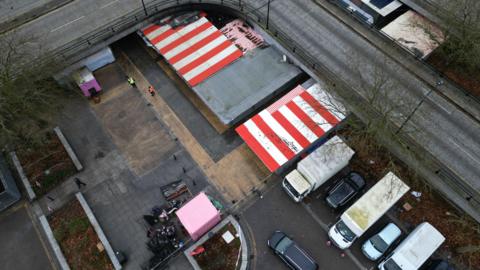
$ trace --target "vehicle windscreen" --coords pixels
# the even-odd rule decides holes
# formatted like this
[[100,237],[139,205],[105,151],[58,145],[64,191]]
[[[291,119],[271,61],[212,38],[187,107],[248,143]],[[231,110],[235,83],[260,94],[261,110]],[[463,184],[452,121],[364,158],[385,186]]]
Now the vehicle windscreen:
[[383,265],[385,266],[383,266],[385,270],[403,270],[391,259],[390,259]]
[[380,253],[384,253],[388,247],[387,243],[385,243],[385,242],[382,238],[377,235],[374,235],[370,240],[374,248],[380,252]]
[[298,198],[300,195],[293,187],[288,181],[284,181],[284,184],[285,186],[293,196]]
[[353,241],[355,239],[356,235],[347,227],[343,221],[341,221],[337,223],[336,227],[339,232],[345,239],[349,241]]
[[330,195],[334,202],[339,202],[350,195],[351,194],[355,192],[355,191],[348,183],[344,182],[338,186]]
[[278,252],[283,253],[284,253],[287,248],[292,244],[292,240],[287,237],[283,237],[281,241],[279,242],[275,248]]

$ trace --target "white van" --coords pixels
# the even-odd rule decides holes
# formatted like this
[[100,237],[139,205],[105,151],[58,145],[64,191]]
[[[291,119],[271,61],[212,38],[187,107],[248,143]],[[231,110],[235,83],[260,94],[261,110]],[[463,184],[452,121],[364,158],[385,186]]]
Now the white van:
[[417,226],[410,234],[391,254],[378,265],[378,269],[383,270],[417,270],[434,252],[444,241],[445,237],[435,228],[431,224],[424,222]]

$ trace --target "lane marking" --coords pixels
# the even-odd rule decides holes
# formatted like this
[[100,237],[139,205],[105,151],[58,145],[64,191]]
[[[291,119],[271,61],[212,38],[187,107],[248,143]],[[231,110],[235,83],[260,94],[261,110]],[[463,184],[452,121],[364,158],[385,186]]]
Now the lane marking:
[[[302,202],[301,204],[302,206],[311,216],[320,226],[325,232],[328,232],[329,228],[329,226],[320,219],[317,214],[314,213],[310,206]],[[348,249],[343,251],[354,263],[359,269],[364,270],[369,269],[362,265],[362,263],[355,257],[351,251],[351,250]]]
[[112,1],[100,7],[100,9],[106,8],[107,7],[119,1],[117,0],[113,0],[115,1]]
[[82,16],[80,17],[79,17],[71,21],[66,23],[51,30],[50,32],[54,32],[73,23],[79,20],[84,18],[86,16]]
[[480,162],[477,158],[477,157],[474,156],[466,150],[464,145],[461,145],[457,143],[457,142],[450,138],[449,137],[449,141],[458,147],[458,149],[459,149],[474,161],[477,163],[480,163]]

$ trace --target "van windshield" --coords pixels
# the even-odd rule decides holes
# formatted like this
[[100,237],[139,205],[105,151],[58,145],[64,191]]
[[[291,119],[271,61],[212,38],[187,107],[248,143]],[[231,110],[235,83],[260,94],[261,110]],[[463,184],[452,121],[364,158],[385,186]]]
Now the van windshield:
[[384,269],[387,270],[402,270],[401,267],[396,264],[392,259],[389,259],[384,265]]
[[283,182],[285,186],[292,195],[297,198],[301,196],[300,195],[293,187],[288,181],[284,180]]
[[375,249],[377,249],[380,253],[384,253],[388,247],[388,245],[378,234],[374,236],[370,240]]
[[346,225],[343,221],[340,220],[337,224],[336,227],[339,232],[346,240],[350,241],[350,242],[354,240],[356,236]]

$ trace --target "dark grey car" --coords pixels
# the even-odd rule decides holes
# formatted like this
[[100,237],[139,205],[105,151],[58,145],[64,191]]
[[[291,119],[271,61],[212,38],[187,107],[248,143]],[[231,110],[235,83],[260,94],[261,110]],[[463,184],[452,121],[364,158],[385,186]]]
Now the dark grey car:
[[275,231],[267,242],[268,246],[273,249],[276,254],[292,269],[299,270],[315,270],[319,268],[316,262],[290,238],[284,233],[280,231]]
[[340,207],[344,205],[349,201],[361,190],[365,187],[365,182],[363,177],[359,174],[355,172],[351,172],[339,181],[327,194],[326,201],[328,205],[335,209]]

